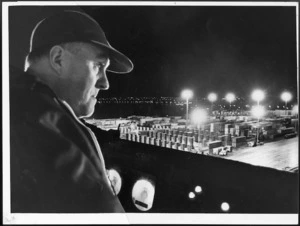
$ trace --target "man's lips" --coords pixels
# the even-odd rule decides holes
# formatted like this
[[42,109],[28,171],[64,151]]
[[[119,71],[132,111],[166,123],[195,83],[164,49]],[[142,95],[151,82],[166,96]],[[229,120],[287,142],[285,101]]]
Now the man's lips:
[[97,91],[95,94],[91,95],[91,97],[97,99],[98,93]]

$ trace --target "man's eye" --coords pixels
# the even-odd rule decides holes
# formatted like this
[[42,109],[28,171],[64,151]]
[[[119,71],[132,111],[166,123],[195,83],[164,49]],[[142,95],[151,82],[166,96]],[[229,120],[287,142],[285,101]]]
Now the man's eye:
[[97,63],[95,66],[99,68],[99,69],[104,67],[105,66],[101,63]]
[[109,63],[105,62],[95,62],[94,65],[96,67],[100,70],[105,69],[108,67]]

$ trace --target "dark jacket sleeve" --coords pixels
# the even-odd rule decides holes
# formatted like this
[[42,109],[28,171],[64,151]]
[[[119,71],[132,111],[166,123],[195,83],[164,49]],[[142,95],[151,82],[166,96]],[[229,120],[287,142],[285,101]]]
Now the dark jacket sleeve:
[[83,121],[83,122],[87,127],[91,129],[97,138],[99,138],[99,143],[101,146],[107,144],[105,143],[115,142],[119,140],[120,140],[120,132],[119,128],[116,130],[111,129],[107,131],[97,127],[97,126],[87,123]]
[[11,154],[11,208],[12,212],[23,213],[29,212],[36,213],[93,213],[124,212],[121,204],[112,189],[106,173],[104,161],[100,151],[95,150],[95,146],[87,134],[83,132],[79,125],[67,114],[57,107],[44,109],[43,106],[38,106],[44,110],[34,111],[27,115],[26,110],[23,115],[13,114],[11,120]]

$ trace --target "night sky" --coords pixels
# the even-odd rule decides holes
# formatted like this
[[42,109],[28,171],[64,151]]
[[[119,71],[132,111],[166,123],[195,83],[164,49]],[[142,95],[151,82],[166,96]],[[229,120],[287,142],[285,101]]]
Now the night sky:
[[111,86],[110,90],[102,93],[101,97],[118,96],[179,96],[182,88],[192,88],[196,96],[206,96],[208,92],[215,91],[221,96],[225,96],[226,92],[231,91],[240,96],[249,97],[253,88],[260,88],[264,90],[269,98],[279,98],[280,93],[285,89],[293,92],[295,97],[297,90],[296,53],[296,7],[274,7],[190,6],[100,6],[93,7],[80,7],[86,12],[96,19],[103,28],[111,45],[131,58],[135,66],[134,70],[129,75],[109,75]]
[[131,58],[135,66],[133,71],[126,75],[108,73],[110,84],[110,89],[99,93],[99,97],[158,96],[168,96],[179,97],[181,92],[185,88],[191,88],[197,97],[206,97],[209,92],[214,91],[222,98],[230,90],[240,97],[249,98],[253,89],[260,88],[266,92],[266,99],[279,99],[282,91],[289,90],[294,94],[293,102],[296,102],[297,88],[296,49],[296,6],[277,7],[271,6],[266,7],[262,6],[103,6],[25,7],[11,7],[9,20],[10,26],[10,64],[23,68],[24,59],[29,47],[30,34],[36,23],[46,16],[65,9],[83,10],[97,20],[104,30],[111,45]]

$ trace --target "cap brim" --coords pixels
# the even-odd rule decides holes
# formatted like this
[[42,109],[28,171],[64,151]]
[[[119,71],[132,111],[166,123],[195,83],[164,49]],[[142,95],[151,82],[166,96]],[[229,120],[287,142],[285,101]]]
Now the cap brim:
[[90,41],[98,46],[100,46],[100,48],[105,49],[109,55],[110,63],[110,64],[107,70],[108,71],[115,73],[117,73],[122,74],[131,72],[133,69],[133,64],[129,58],[122,53],[118,51],[112,47],[96,41],[92,40],[90,40]]

